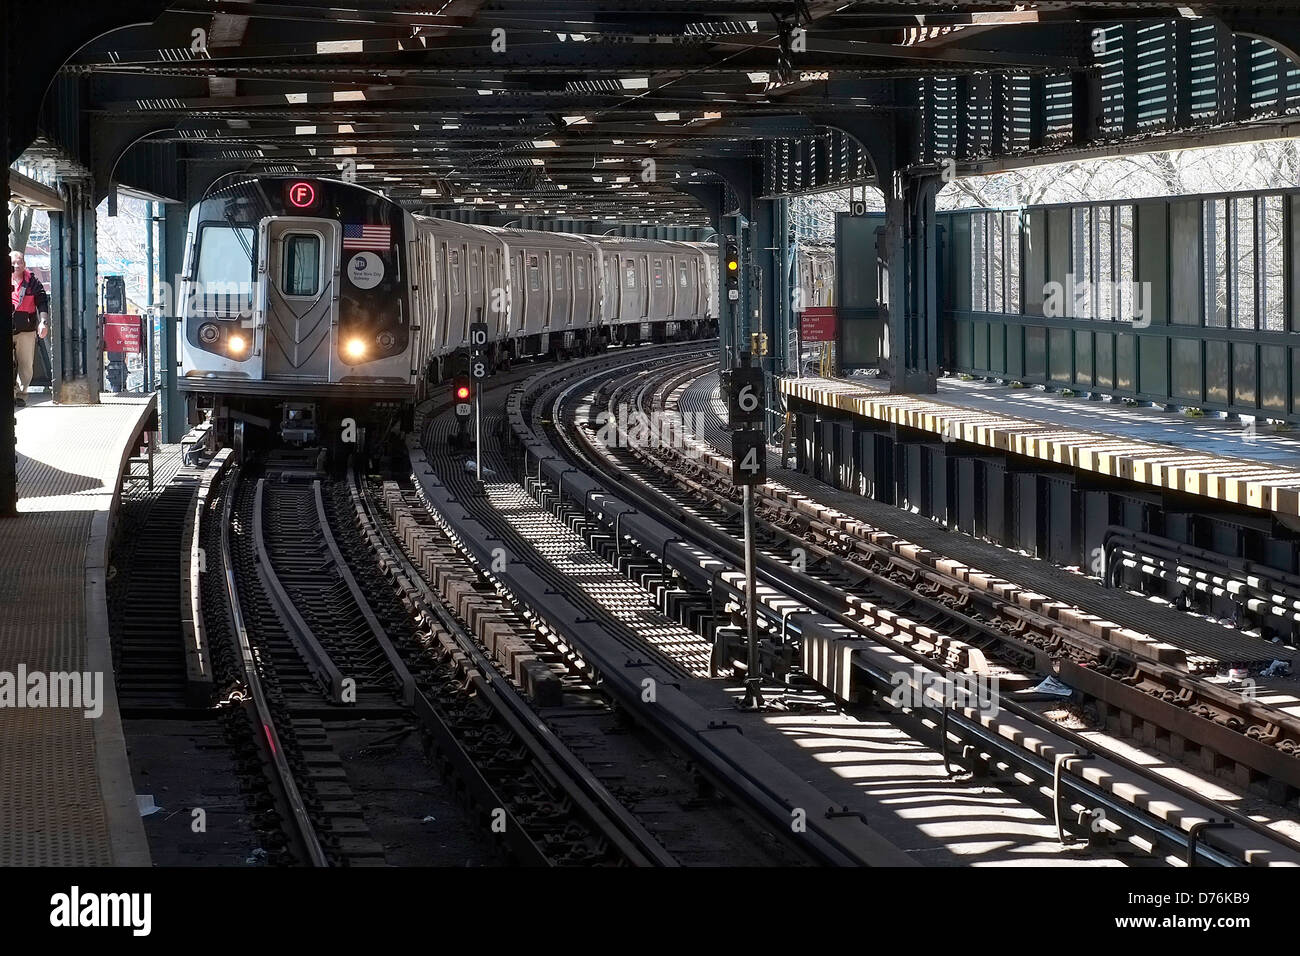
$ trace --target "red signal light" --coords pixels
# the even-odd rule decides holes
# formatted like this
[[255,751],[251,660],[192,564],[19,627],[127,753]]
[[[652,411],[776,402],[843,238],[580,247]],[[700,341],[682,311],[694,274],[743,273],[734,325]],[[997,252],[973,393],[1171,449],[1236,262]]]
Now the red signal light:
[[464,401],[469,399],[471,392],[470,388],[465,385],[461,385],[456,390],[456,396],[458,400]]

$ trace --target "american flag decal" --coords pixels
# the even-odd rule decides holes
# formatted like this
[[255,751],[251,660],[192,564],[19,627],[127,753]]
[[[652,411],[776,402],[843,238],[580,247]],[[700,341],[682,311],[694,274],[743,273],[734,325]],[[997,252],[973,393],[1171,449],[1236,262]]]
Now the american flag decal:
[[386,252],[391,249],[392,242],[391,227],[387,225],[365,225],[353,223],[344,223],[343,228],[343,239],[342,246],[344,250],[362,250]]

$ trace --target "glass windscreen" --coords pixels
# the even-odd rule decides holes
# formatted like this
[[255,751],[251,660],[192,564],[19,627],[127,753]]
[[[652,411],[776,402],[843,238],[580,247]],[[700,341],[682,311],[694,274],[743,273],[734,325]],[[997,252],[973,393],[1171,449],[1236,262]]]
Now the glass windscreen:
[[253,295],[253,247],[255,232],[253,226],[236,226],[216,224],[206,224],[200,229],[195,276],[194,300],[202,312],[224,315],[251,314]]

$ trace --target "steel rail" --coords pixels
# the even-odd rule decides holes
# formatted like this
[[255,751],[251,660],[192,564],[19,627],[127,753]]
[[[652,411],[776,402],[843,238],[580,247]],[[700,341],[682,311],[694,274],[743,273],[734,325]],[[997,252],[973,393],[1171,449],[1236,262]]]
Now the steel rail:
[[253,507],[253,529],[258,575],[274,610],[284,627],[304,654],[305,661],[316,677],[327,689],[335,702],[342,702],[344,690],[344,677],[328,652],[302,617],[275,570],[266,544],[263,511],[265,478],[258,478]]
[[368,488],[350,467],[347,475],[349,490],[360,521],[377,536],[385,558],[393,564],[417,592],[421,608],[439,622],[477,669],[476,682],[485,700],[494,707],[543,768],[633,865],[672,867],[680,865],[649,831],[627,810],[555,734],[508,679],[504,677],[467,629],[454,617],[424,579],[385,524]]
[[[312,865],[322,867],[330,864],[308,812],[281,743],[271,708],[257,673],[257,661],[246,626],[236,580],[231,539],[234,500],[240,478],[237,465],[228,480],[231,484],[222,508],[221,553],[232,630],[236,637],[245,678],[274,774],[274,782],[278,787],[289,810],[294,832],[300,840]],[[200,534],[196,525],[195,535]]]
[[[734,539],[720,530],[684,520],[671,509],[665,509],[666,496],[632,474],[579,447],[565,429],[562,405],[580,388],[610,372],[601,369],[561,388],[550,404],[550,421],[574,457],[596,473],[616,482],[621,494],[630,495],[637,510],[656,516],[683,538],[703,543],[708,549],[738,568],[739,557]],[[792,581],[786,566],[760,556],[758,571],[767,585],[798,600],[810,609],[898,653],[903,653],[919,665],[947,676],[947,670],[902,644],[862,630],[861,623],[829,609],[826,595],[836,593],[835,589],[806,577],[801,581]],[[1276,843],[1296,847],[1294,843],[1244,815],[1217,804],[1173,782],[1156,777],[1140,765],[1107,752],[1106,759],[1226,818]],[[1189,835],[1126,804],[1112,806],[1136,825],[1161,833],[1172,843],[1185,848],[1192,845],[1205,859],[1228,866],[1235,861],[1203,842],[1194,845]],[[1008,742],[955,712],[949,721],[988,746],[1019,759],[1039,760],[1016,747],[1014,753]],[[1010,712],[1091,752],[1098,750],[1093,743],[1010,701],[1002,705]],[[1065,783],[1097,802],[1114,803],[1114,796],[1071,774]],[[801,633],[803,625],[784,614],[765,606],[765,616],[773,622]],[[736,599],[742,596],[737,590],[723,583]],[[1052,770],[1040,764],[1039,770]]]
[[[943,616],[988,636],[1014,654],[1031,654],[1039,671],[1051,668],[1056,658],[1069,681],[1088,695],[1104,699],[1107,684],[1119,692],[1109,702],[1143,720],[1161,722],[1153,711],[1163,706],[1163,697],[1173,694],[1181,701],[1176,710],[1166,710],[1168,730],[1286,785],[1300,785],[1300,763],[1293,752],[1269,744],[1265,735],[1294,740],[1300,733],[1300,720],[1283,709],[1205,681],[1137,646],[1077,631],[1072,626],[959,579],[934,564],[924,563],[898,549],[899,538],[891,547],[863,539],[860,534],[809,515],[764,485],[759,491],[768,503],[827,540],[826,546],[801,541],[801,547],[870,580],[873,588],[886,594],[900,594],[931,613]],[[992,626],[932,595],[922,594],[891,582],[888,572],[862,563],[858,556],[937,586],[955,598],[970,598],[977,607],[1015,627],[1026,627],[1025,634]],[[701,471],[716,481],[728,472],[723,455],[711,450]],[[706,432],[716,449],[724,447],[725,435],[718,412],[710,407],[713,424]],[[700,484],[704,494],[725,498],[705,482],[683,477],[693,487]],[[1110,675],[1129,667],[1137,681]],[[798,535],[770,521],[778,534]],[[1230,729],[1230,721],[1240,721],[1244,731]]]
[[[570,599],[566,592],[569,582],[562,575],[554,580],[530,563],[492,580],[517,603],[526,604],[550,627],[583,650],[584,660],[599,673],[611,696],[646,716],[640,722],[669,746],[692,759],[700,773],[759,818],[774,824],[780,833],[788,831],[793,807],[816,807],[825,797],[725,722],[719,722],[663,678],[662,666],[648,661],[649,651],[643,643],[631,646],[605,631],[618,623],[599,610],[593,620],[583,603]],[[847,816],[831,809],[824,816],[809,812],[805,829],[791,844],[816,861],[831,865],[905,865],[909,859],[853,814]],[[459,500],[451,495],[452,488],[432,478],[417,447],[412,447],[412,462],[417,485],[431,512],[436,514]],[[454,527],[443,513],[449,535],[482,565],[488,554],[484,539],[489,530],[478,517],[466,513]],[[659,673],[660,696],[655,708],[640,707],[642,673]],[[543,594],[560,596],[580,616],[578,620],[560,620],[560,612],[546,603]],[[585,624],[610,644],[597,643],[576,633]],[[662,362],[664,349],[637,358],[638,365]],[[615,369],[629,357],[604,357],[587,364],[606,364]],[[463,503],[451,510],[464,510]]]
[[346,585],[355,605],[365,621],[372,637],[382,651],[399,684],[402,703],[407,706],[413,705],[416,691],[415,681],[409,670],[391,642],[354,577],[332,533],[322,497],[320,479],[312,481],[313,498],[322,535],[337,573]]
[[[1013,701],[1003,703],[1004,708],[1018,715],[1041,723],[1080,747],[1096,753],[1104,753],[1107,759],[1129,771],[1157,782],[1162,786],[1189,800],[1211,807],[1228,822],[1295,849],[1300,849],[1300,843],[1281,833],[1269,829],[1248,816],[1211,800],[1182,785],[1149,774],[1142,765],[1134,763],[1121,755],[1099,750],[1090,745],[1086,738],[1043,718]],[[930,609],[945,614],[963,624],[979,624],[967,616],[934,601],[917,595]],[[853,569],[874,579],[880,578],[872,569],[850,564]],[[641,382],[638,402],[651,385]],[[777,569],[785,569],[785,565],[778,561],[768,565]],[[815,578],[805,572],[805,579],[819,585]],[[877,634],[867,634],[873,639],[883,639]],[[844,623],[852,623],[853,618],[843,618]],[[717,491],[709,491],[723,500]],[[876,582],[872,583],[892,584],[892,582]],[[837,556],[827,552],[832,559]],[[689,373],[679,378],[689,377]],[[1192,840],[1189,847],[1196,843]],[[860,623],[856,627],[862,629]]]

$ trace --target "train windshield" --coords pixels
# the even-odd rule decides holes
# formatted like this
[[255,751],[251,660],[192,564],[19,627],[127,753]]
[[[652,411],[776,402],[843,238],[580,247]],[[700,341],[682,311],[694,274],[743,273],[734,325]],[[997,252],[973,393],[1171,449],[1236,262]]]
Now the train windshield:
[[226,314],[251,313],[253,293],[253,246],[255,233],[253,227],[209,223],[203,225],[199,235],[197,261],[194,278],[197,286],[195,298],[204,312]]

